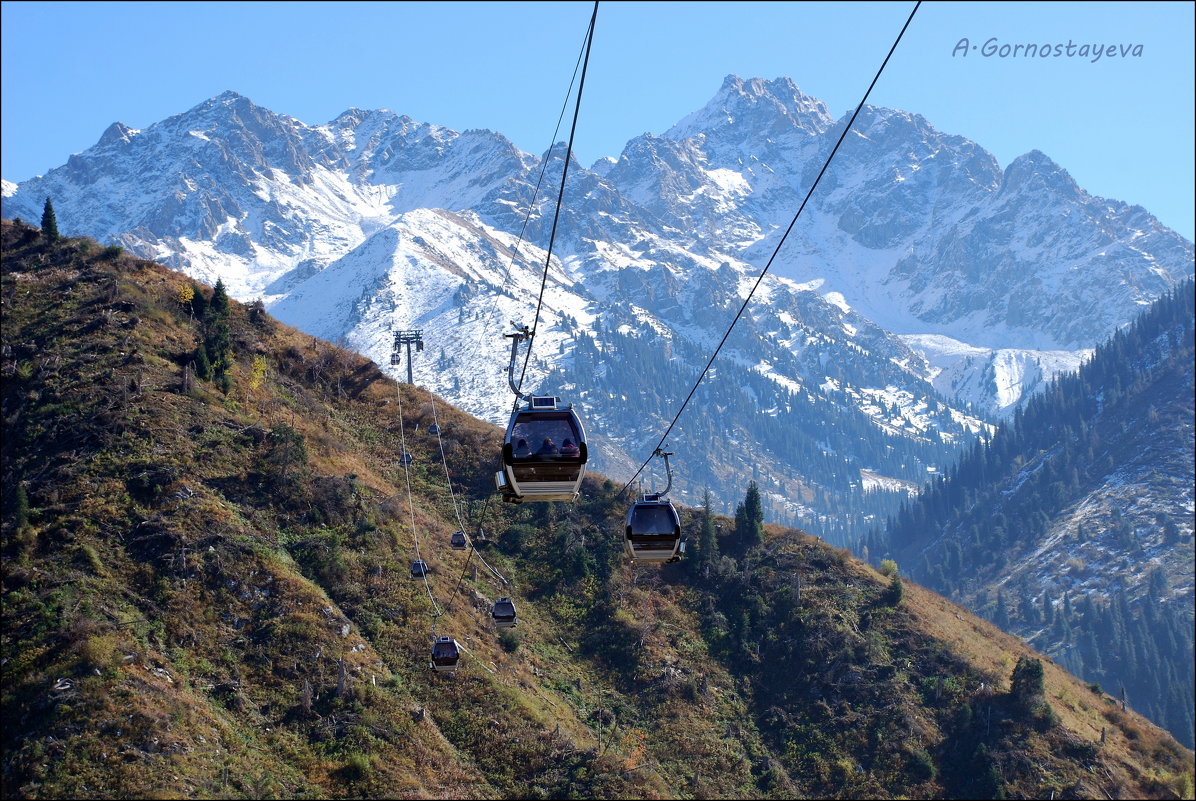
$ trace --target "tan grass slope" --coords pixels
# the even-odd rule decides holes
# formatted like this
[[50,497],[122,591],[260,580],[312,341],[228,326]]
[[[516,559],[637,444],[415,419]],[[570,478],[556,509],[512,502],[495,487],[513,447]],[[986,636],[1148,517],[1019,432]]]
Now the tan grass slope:
[[[1139,716],[1045,661],[1041,690],[1011,694],[1010,676],[1031,649],[929,592],[876,571],[796,531],[770,528],[764,545],[740,554],[725,520],[719,555],[692,550],[684,563],[657,569],[623,564],[619,536],[626,502],[613,482],[590,476],[578,504],[505,506],[491,498],[499,432],[417,388],[397,385],[358,355],[281,325],[253,305],[230,304],[225,385],[195,375],[197,350],[220,321],[196,316],[192,280],[83,238],[46,242],[35,228],[4,220],[3,225],[3,741],[0,793],[6,798],[458,798],[1191,797],[1193,755]],[[435,675],[427,666],[432,632],[452,634],[468,649],[456,676]],[[488,620],[489,603],[510,591],[519,603],[520,625],[500,635]],[[490,534],[474,555],[450,550],[447,538],[460,526]],[[417,540],[431,571],[429,589],[408,575]],[[516,583],[507,588],[477,568],[482,558]],[[702,513],[685,509],[684,522],[695,543]],[[404,448],[415,457],[409,471],[398,460]]]

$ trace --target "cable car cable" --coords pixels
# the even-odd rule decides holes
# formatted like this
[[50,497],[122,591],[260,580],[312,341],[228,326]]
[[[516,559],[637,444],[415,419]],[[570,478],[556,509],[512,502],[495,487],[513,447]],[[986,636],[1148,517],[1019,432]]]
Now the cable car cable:
[[[415,523],[413,497],[410,475],[410,468],[404,459],[402,464],[408,493],[410,525],[412,530],[414,547],[417,561],[424,562],[420,548],[418,534]],[[424,568],[421,577],[431,604],[433,617],[433,635],[435,636],[436,621],[443,613],[434,595],[428,576],[428,570]],[[400,421],[400,445],[403,453],[407,453],[405,442],[405,426],[402,409],[401,384],[396,384],[396,391]]]
[[[518,236],[500,285],[507,285],[516,259],[532,214],[536,208],[536,203],[549,161],[547,154],[551,152],[552,146],[555,142],[572,92],[585,51],[586,41],[589,35],[588,30],[586,35],[583,39],[582,45],[579,49],[575,66],[549,146],[545,151],[546,155],[541,164],[541,169]],[[476,356],[480,352],[485,336],[486,327],[482,327],[479,333],[479,338],[471,352]]]
[[538,326],[558,223],[563,200],[563,196],[580,108],[599,4],[599,0],[595,1],[586,39],[585,52],[570,134],[564,159],[562,174],[553,220],[535,315],[528,343],[528,348],[518,384],[520,390],[530,359],[532,341]]
[[[854,123],[921,4],[922,0],[918,0],[848,123],[843,130],[795,215],[774,249],[765,266],[718,345],[700,374],[685,400],[658,443],[657,450],[661,447],[678,421],[707,374],[711,365],[720,352],[772,264],[848,133],[852,128]],[[619,493],[621,496],[646,467],[653,457],[649,456]]]
[[[466,528],[454,490],[443,443],[434,393],[429,393],[434,419],[437,430],[437,436],[441,457],[441,461],[444,469],[451,502],[458,526],[458,530],[464,537],[471,559],[476,550],[472,539],[465,530]],[[511,586],[511,582],[483,559],[479,552],[478,558],[487,569],[502,585],[505,590]]]

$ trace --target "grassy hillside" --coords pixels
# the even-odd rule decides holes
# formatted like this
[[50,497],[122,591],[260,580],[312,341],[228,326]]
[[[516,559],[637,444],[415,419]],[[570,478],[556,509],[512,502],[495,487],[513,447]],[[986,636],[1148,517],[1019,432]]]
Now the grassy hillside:
[[1194,742],[1193,628],[1196,622],[1196,592],[1194,588],[1193,487],[1196,483],[1193,396],[1196,391],[1193,283],[1187,280],[1152,304],[1132,323],[1101,346],[1076,373],[1059,376],[986,445],[977,444],[952,468],[891,520],[886,536],[865,538],[873,555],[890,554],[909,565],[914,577],[1057,658],[1074,673],[1115,691],[1190,747]]
[[[182,275],[79,238],[47,243],[35,228],[3,221],[3,754],[0,793],[13,798],[138,797],[672,798],[677,797],[1191,797],[1193,757],[1169,736],[958,607],[795,531],[770,527],[763,545],[740,554],[726,519],[718,550],[661,568],[624,565],[619,537],[627,500],[602,476],[588,477],[579,503],[511,507],[489,502],[500,434],[417,388],[396,384],[358,356],[279,324],[259,309],[230,304],[226,347]],[[520,626],[499,636],[488,620],[489,603],[505,589],[476,568],[480,556],[515,583]],[[469,649],[456,676],[436,675],[426,667],[434,625]],[[491,535],[475,555],[450,550],[448,536],[460,526],[453,497],[471,535],[480,526]],[[443,615],[434,619],[426,588],[407,573],[417,535]],[[229,356],[208,381],[196,374],[201,342]],[[685,526],[696,535],[703,514],[685,509]]]

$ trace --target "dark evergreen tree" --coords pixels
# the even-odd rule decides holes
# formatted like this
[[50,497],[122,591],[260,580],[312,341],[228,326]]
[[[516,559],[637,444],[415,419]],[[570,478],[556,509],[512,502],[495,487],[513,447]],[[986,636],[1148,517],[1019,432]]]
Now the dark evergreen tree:
[[230,310],[230,301],[223,283],[222,279],[218,279],[213,292],[209,307],[213,317],[217,320],[222,320],[228,317]]
[[1011,688],[1010,692],[1018,706],[1024,711],[1030,711],[1042,701],[1045,695],[1044,670],[1041,661],[1036,658],[1021,656],[1018,661],[1011,676]]
[[998,591],[997,598],[996,611],[993,619],[993,623],[1002,629],[1007,629],[1010,623],[1007,605],[1003,592]]
[[702,575],[708,575],[709,570],[717,563],[719,556],[717,533],[714,525],[711,504],[711,496],[708,489],[704,492],[699,542],[699,557],[698,561]]
[[195,364],[195,372],[196,376],[205,381],[210,379],[212,374],[210,361],[205,344],[201,342],[197,349]]
[[232,362],[231,353],[231,333],[227,322],[223,319],[216,319],[208,325],[208,335],[205,340],[213,371],[216,376],[226,373],[231,367]]
[[17,481],[15,504],[14,527],[18,533],[22,533],[28,524],[29,518],[29,507],[28,496],[23,483]]
[[744,501],[737,506],[735,518],[735,536],[737,549],[742,553],[763,542],[763,524],[764,518],[758,484],[754,480],[749,482]]
[[56,242],[60,237],[56,221],[56,216],[52,204],[51,199],[47,196],[44,206],[41,223],[42,234],[48,242]]
[[205,317],[208,305],[208,301],[202,287],[192,284],[193,294],[191,301],[192,310],[195,318],[198,320],[203,321]]

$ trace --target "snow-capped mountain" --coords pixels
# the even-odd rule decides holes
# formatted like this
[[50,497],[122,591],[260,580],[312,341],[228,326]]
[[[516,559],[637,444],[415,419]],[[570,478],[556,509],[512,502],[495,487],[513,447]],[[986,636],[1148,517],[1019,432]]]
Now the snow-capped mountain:
[[[773,451],[773,505],[808,523],[870,487],[917,486],[983,425],[975,415],[1007,411],[1058,369],[1074,369],[1088,350],[1192,270],[1192,246],[1140,208],[1089,196],[1043,154],[1029,153],[1003,170],[983,148],[904,111],[866,108],[715,365],[709,404],[754,447]],[[511,405],[506,376],[509,321],[533,324],[565,151],[559,143],[541,158],[521,152],[500,134],[482,130],[458,132],[391,113],[351,109],[325,125],[310,126],[228,92],[141,131],[116,123],[88,150],[46,175],[4,188],[3,215],[37,220],[46,196],[53,197],[60,232],[115,242],[213,284],[220,277],[238,299],[262,298],[278,318],[389,365],[392,329],[422,328],[430,352],[416,367],[416,379],[478,416],[498,422]],[[845,124],[789,81],[728,77],[712,101],[661,135],[638,136],[618,156],[587,168],[571,163],[525,388],[576,397],[589,406],[598,468],[621,480],[650,451],[742,304]],[[747,465],[691,433],[692,463],[683,491],[699,494],[704,480],[730,501]],[[798,431],[803,420],[819,420],[825,429],[778,447],[760,439],[779,424]]]

